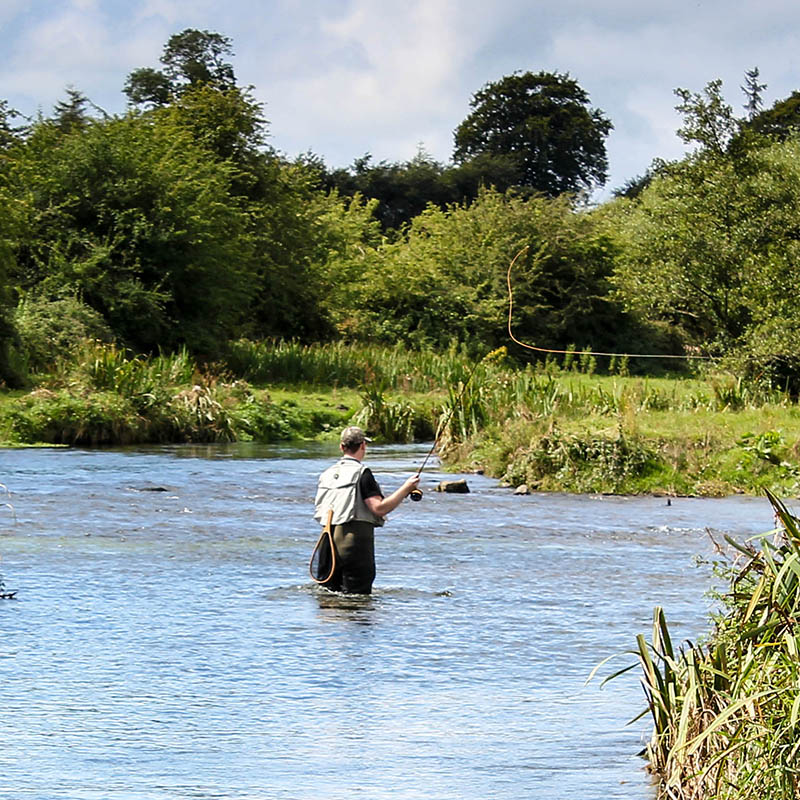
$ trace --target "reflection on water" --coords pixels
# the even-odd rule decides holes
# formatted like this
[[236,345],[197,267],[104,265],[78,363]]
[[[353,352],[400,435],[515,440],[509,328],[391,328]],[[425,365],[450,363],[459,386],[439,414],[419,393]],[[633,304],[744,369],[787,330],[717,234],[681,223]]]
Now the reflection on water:
[[[468,476],[471,495],[426,494],[422,503],[402,505],[376,537],[377,579],[371,596],[342,596],[312,585],[306,562],[319,531],[310,516],[316,476],[336,454],[335,447],[238,445],[107,450],[15,450],[0,452],[0,481],[9,487],[17,519],[0,518],[0,555],[7,588],[19,590],[16,601],[0,601],[0,722],[6,735],[0,754],[0,796],[44,800],[164,800],[176,798],[304,799],[311,796],[456,800],[479,795],[489,798],[647,798],[652,795],[638,753],[648,722],[625,726],[644,706],[635,671],[601,689],[583,682],[599,659],[631,649],[636,633],[649,631],[654,604],[663,605],[678,637],[697,637],[706,627],[708,573],[694,566],[694,555],[712,553],[705,527],[746,537],[772,526],[767,502],[750,498],[715,500],[583,497],[552,495],[513,496],[482,476]],[[392,489],[423,460],[428,447],[390,447],[371,450],[370,462],[384,488]],[[430,471],[423,484],[429,489],[443,476]]]
[[348,621],[364,625],[372,625],[373,621],[376,602],[372,595],[348,595],[332,592],[325,589],[317,589],[316,593],[320,611],[320,621],[328,622]]

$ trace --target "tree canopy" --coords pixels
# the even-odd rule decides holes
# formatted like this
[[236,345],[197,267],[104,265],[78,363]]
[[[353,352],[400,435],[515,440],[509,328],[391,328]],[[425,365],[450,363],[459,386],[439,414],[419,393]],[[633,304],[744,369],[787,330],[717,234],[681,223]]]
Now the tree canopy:
[[605,139],[613,126],[600,110],[590,107],[588,94],[568,74],[519,72],[487,84],[474,95],[470,103],[472,111],[455,131],[454,160],[461,164],[476,157],[487,155],[507,159],[515,168],[517,185],[554,196],[564,192],[576,192],[605,184],[608,166]]
[[234,54],[230,39],[218,33],[193,29],[187,29],[171,36],[164,48],[160,61],[164,66],[163,71],[148,67],[136,69],[129,74],[124,89],[131,102],[136,105],[162,106],[168,104],[172,97],[181,94],[189,88],[207,84],[219,89],[232,89],[237,85],[232,65],[223,59]]
[[678,135],[695,149],[677,162],[656,162],[643,176],[630,180],[613,200],[596,208],[576,205],[573,195],[605,181],[607,120],[572,77],[554,73],[516,73],[486,86],[473,97],[472,112],[456,131],[456,163],[440,164],[421,149],[410,161],[374,163],[368,154],[344,170],[330,170],[313,154],[290,160],[270,147],[262,106],[235,80],[230,40],[219,34],[189,29],[170,38],[161,59],[162,68],[133,71],[125,90],[133,103],[124,115],[107,115],[74,87],[50,114],[17,126],[15,112],[0,100],[0,381],[16,382],[15,347],[27,336],[29,364],[45,362],[50,340],[71,343],[83,336],[100,336],[143,353],[184,346],[201,358],[216,359],[235,338],[285,337],[308,342],[334,337],[443,348],[456,339],[476,352],[507,342],[505,272],[515,253],[528,246],[514,273],[514,330],[526,341],[559,349],[574,345],[611,351],[674,352],[682,341],[715,353],[749,352],[771,375],[800,374],[800,348],[795,343],[800,317],[794,308],[800,217],[800,139],[795,131],[800,92],[763,111],[758,70],[746,73],[744,117],[737,117],[715,80],[699,92],[675,90],[683,119]]

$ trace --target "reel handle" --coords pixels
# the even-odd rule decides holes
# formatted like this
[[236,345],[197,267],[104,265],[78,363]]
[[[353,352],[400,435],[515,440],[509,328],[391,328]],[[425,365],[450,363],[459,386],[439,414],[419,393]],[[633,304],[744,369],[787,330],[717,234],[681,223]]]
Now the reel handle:
[[411,500],[417,502],[423,499],[423,492],[419,489],[413,489],[408,495]]

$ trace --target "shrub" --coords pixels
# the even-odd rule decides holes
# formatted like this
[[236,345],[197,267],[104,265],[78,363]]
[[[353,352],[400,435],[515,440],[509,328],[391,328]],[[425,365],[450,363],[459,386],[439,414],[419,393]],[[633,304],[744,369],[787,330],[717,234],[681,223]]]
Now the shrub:
[[70,296],[59,299],[50,299],[28,295],[21,301],[14,314],[14,325],[18,334],[21,359],[31,373],[49,372],[58,362],[72,360],[89,339],[110,343],[114,337],[101,315],[76,297]]

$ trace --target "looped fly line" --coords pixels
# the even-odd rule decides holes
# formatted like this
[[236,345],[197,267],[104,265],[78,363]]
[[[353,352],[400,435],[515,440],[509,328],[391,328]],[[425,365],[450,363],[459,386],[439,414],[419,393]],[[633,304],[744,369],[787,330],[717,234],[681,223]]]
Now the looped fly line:
[[686,354],[648,354],[603,352],[588,350],[571,350],[544,348],[525,343],[516,338],[512,330],[513,292],[511,278],[512,269],[519,257],[530,248],[527,244],[513,258],[509,266],[507,274],[508,300],[508,335],[513,342],[526,349],[538,352],[556,354],[588,355],[626,358],[657,358],[714,360],[712,356]]

